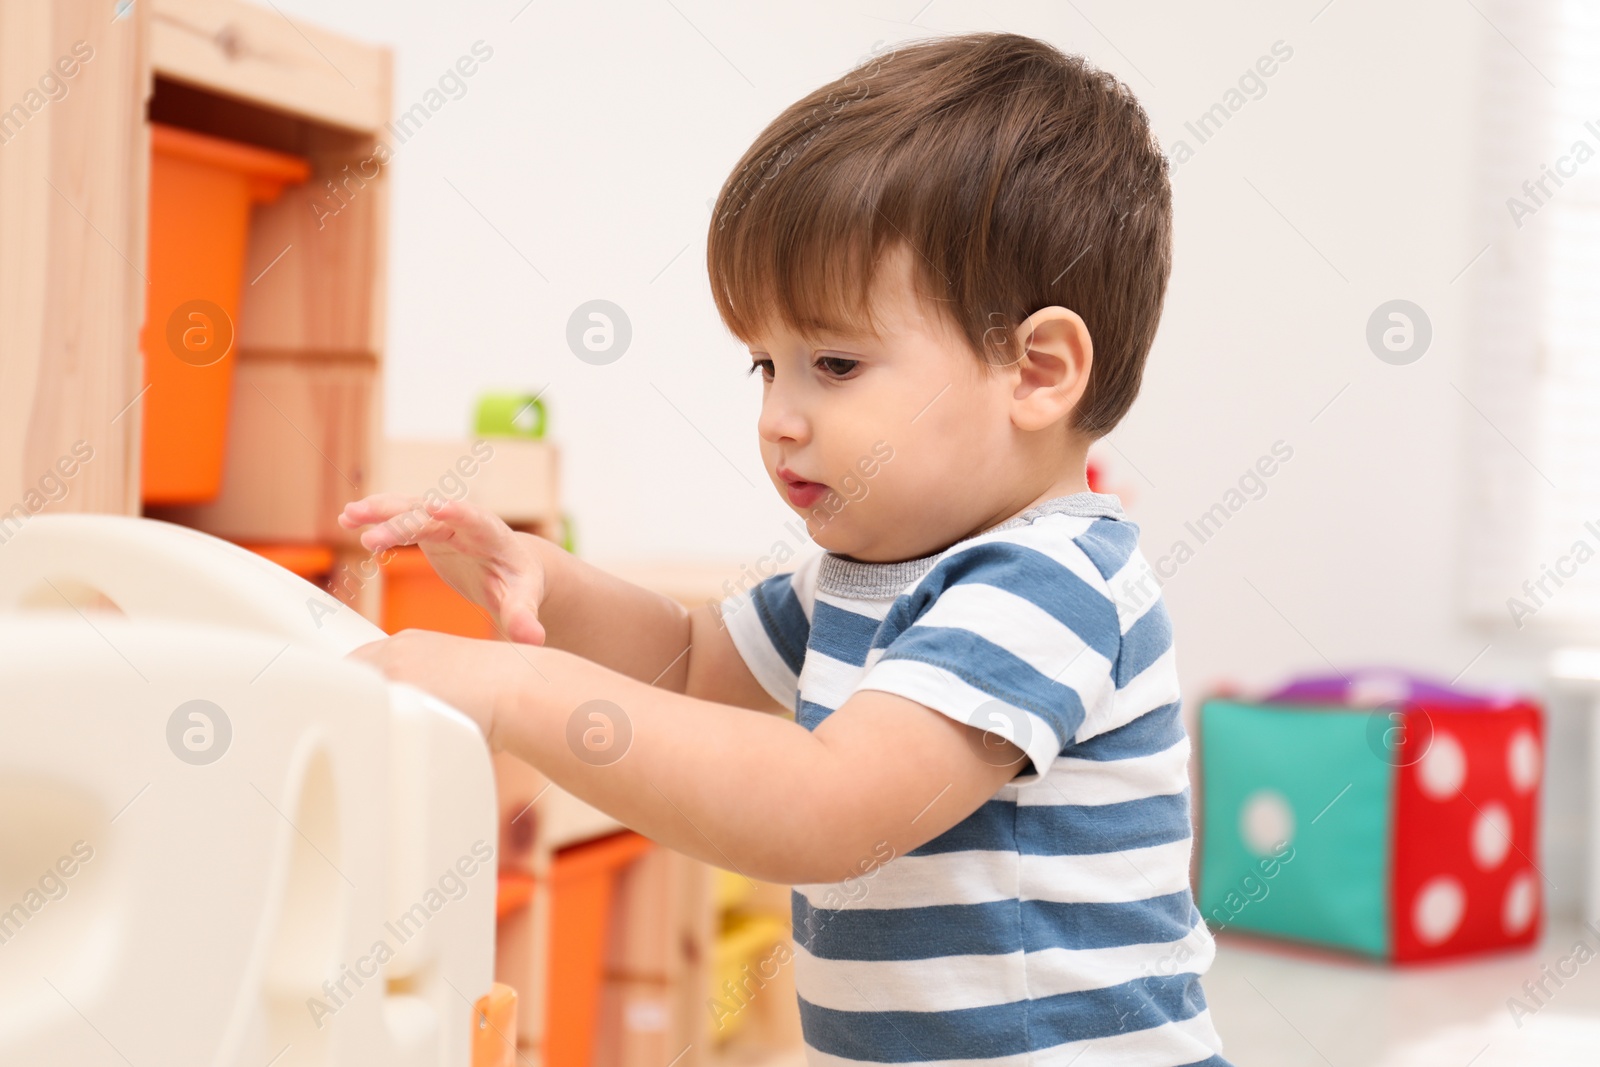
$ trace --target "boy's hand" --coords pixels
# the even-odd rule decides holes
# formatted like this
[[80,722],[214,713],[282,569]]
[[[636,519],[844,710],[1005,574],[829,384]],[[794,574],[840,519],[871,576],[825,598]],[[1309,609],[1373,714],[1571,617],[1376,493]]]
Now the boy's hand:
[[359,537],[363,547],[375,555],[396,546],[418,544],[437,573],[458,592],[491,613],[510,640],[539,645],[545,642],[546,633],[537,616],[547,590],[543,562],[532,548],[495,515],[464,502],[445,500],[429,501],[399,493],[378,493],[347,504],[337,519],[346,530],[376,523]]
[[389,680],[409,683],[467,714],[479,727],[492,748],[498,747],[494,734],[496,711],[506,701],[514,697],[517,686],[532,684],[538,673],[532,662],[539,653],[499,641],[475,639],[418,629],[409,629],[353,649],[346,657],[374,664]]

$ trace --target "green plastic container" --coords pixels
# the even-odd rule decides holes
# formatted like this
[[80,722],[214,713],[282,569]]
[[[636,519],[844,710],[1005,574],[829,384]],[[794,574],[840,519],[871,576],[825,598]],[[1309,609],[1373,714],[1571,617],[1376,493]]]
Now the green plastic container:
[[533,394],[511,393],[489,393],[480,398],[475,415],[474,433],[480,437],[517,437],[531,439],[544,438],[547,426],[547,411],[542,399]]

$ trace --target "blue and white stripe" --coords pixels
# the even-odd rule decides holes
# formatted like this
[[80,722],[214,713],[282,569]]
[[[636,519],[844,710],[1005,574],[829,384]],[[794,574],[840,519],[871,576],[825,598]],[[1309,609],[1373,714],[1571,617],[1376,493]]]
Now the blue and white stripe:
[[893,564],[871,564],[831,554],[818,555],[723,602],[724,616],[735,644],[761,685],[811,730],[861,688],[891,691],[956,719],[1000,732],[1026,751],[1024,770],[967,819],[913,851],[872,867],[850,883],[793,887],[795,982],[812,1067],[875,1063],[1034,1067],[1043,1064],[1225,1065],[1199,982],[1215,951],[1190,894],[1189,740],[1182,726],[1170,621],[1156,588],[1138,602],[1111,594],[1149,571],[1137,549],[1137,530],[1111,495],[1084,493],[1052,500],[930,557]]

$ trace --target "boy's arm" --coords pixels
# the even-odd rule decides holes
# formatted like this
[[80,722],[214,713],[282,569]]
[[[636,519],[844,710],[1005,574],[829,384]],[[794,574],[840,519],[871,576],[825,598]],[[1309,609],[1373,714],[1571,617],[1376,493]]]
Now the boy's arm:
[[791,711],[774,701],[753,676],[711,604],[690,610],[671,598],[625,581],[572,554],[549,540],[519,532],[539,554],[545,569],[546,593],[538,613],[547,635],[546,646],[564,650],[654,686],[724,704],[779,714]]
[[[986,748],[982,732],[901,696],[871,689],[857,692],[812,732],[781,716],[750,716],[743,709],[657,688],[557,649],[534,647],[521,667],[506,661],[488,731],[491,742],[537,767],[560,787],[675,850],[757,879],[786,884],[835,883],[916,848],[970,815],[1026,766],[1021,749],[991,737]],[[604,762],[571,741],[571,719],[583,730],[588,701],[607,700],[611,728],[623,753],[606,752]]]

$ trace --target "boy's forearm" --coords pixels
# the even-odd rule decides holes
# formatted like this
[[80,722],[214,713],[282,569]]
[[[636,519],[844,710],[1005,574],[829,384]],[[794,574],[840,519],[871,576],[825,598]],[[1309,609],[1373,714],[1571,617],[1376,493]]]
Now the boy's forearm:
[[827,880],[836,863],[840,836],[827,822],[838,805],[819,803],[841,790],[827,747],[796,722],[663,690],[549,647],[531,650],[536,673],[496,703],[490,742],[536,767],[558,786],[667,847],[752,878],[785,884]]
[[546,646],[564,650],[649,684],[681,693],[686,688],[691,625],[689,611],[675,600],[620,579],[570,553],[552,541],[521,532],[517,536],[529,539],[545,565],[547,588],[538,616],[547,633]]

